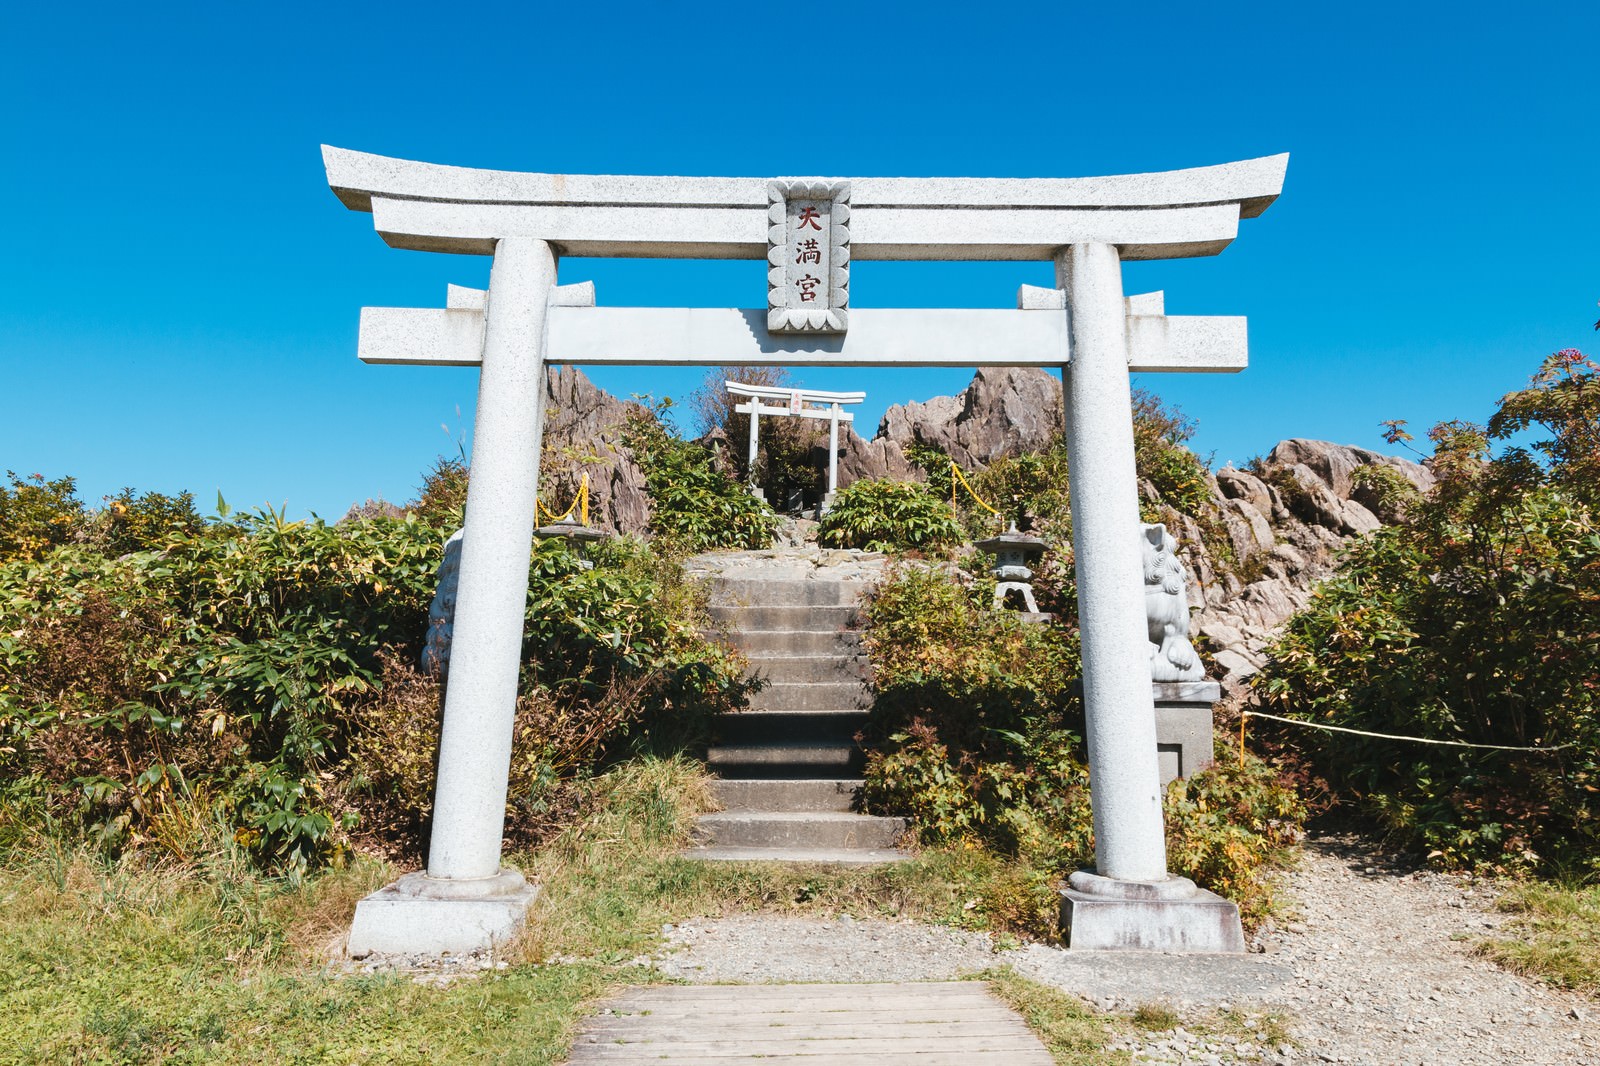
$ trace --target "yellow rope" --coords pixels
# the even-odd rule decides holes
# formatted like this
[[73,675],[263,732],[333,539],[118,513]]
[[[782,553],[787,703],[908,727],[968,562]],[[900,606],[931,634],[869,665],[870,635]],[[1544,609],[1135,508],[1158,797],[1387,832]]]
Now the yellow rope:
[[577,494],[572,504],[562,513],[554,513],[544,506],[543,502],[536,496],[536,510],[547,516],[550,521],[556,522],[571,518],[574,511],[578,511],[580,516],[580,524],[588,525],[589,499],[589,478],[586,471],[582,476]]
[[[1240,718],[1259,717],[1283,723],[1334,732],[1391,740],[1489,750],[1533,752],[1547,752],[1563,750],[1575,746],[1571,743],[1548,747],[1514,746],[1485,744],[1451,740],[1405,736],[1365,731],[1319,723],[1282,717],[1257,711],[1243,710]],[[1243,731],[1243,723],[1241,719],[1241,735]]]
[[981,499],[967,480],[954,460],[951,460],[951,470],[953,475],[952,486],[952,506],[955,507],[955,483],[957,479],[967,490],[972,499],[982,507],[997,516],[1001,513]]

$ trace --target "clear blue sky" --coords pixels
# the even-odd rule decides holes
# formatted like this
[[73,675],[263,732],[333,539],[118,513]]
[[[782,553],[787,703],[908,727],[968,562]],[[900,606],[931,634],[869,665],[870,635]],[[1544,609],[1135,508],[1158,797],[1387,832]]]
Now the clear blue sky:
[[[1146,376],[1143,380],[1199,420],[1198,450],[1239,463],[1292,435],[1377,446],[1379,419],[1482,418],[1554,348],[1594,348],[1600,281],[1598,4],[1379,4],[716,5],[712,4],[8,5],[0,19],[0,200],[6,207],[0,274],[0,468],[76,477],[91,502],[122,487],[194,492],[207,509],[219,488],[236,507],[282,502],[332,518],[363,498],[410,499],[425,467],[471,424],[477,373],[458,369],[362,366],[354,357],[360,306],[442,306],[446,283],[485,284],[487,259],[393,251],[326,189],[318,144],[468,166],[581,173],[1071,176],[1180,168],[1290,151],[1285,195],[1220,257],[1126,267],[1128,292],[1165,288],[1169,313],[1249,315],[1252,366],[1240,376]],[[601,303],[759,306],[765,299],[760,264],[564,261],[563,280],[596,280]],[[856,306],[1011,306],[1019,282],[1050,283],[1046,264],[922,265],[858,264],[851,294]],[[811,387],[867,389],[866,429],[888,404],[959,390],[967,370],[807,372]],[[704,372],[634,369],[593,375],[612,392],[684,396]]]

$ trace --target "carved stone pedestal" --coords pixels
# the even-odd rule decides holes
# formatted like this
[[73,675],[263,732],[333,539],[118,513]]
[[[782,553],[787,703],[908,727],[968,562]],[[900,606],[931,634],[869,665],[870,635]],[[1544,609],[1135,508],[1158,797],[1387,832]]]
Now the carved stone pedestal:
[[1189,776],[1213,763],[1213,709],[1221,694],[1220,684],[1213,681],[1191,681],[1187,682],[1158,682],[1151,684],[1156,720],[1158,763],[1162,788],[1174,779]]
[[1237,905],[1211,892],[1199,888],[1187,878],[1171,877],[1155,882],[1119,880],[1081,871],[1071,875],[1068,888],[1061,890],[1060,922],[1063,938],[1071,950],[1125,950],[1191,954],[1245,952],[1245,945]]
[[522,926],[528,909],[539,890],[515,870],[503,867],[497,876],[474,879],[432,878],[423,873],[410,873],[358,902],[347,946],[347,955],[358,958],[374,953],[435,954],[462,954],[496,947],[510,940]]

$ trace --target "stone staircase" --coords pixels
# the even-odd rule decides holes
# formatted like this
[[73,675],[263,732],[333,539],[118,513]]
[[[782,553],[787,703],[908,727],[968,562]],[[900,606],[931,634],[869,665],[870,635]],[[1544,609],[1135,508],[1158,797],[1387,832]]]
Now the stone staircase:
[[715,725],[707,762],[717,777],[713,790],[724,810],[701,816],[689,857],[710,860],[754,860],[862,864],[896,861],[908,857],[894,845],[905,829],[904,819],[864,815],[853,811],[861,784],[862,753],[854,738],[865,723],[870,696],[865,685],[867,662],[854,626],[860,594],[870,582],[871,567],[826,565],[829,557],[861,554],[812,550],[741,554],[747,558],[722,561],[721,573],[712,574],[711,612],[726,640],[749,657],[751,673],[767,680],[746,711],[722,716]]

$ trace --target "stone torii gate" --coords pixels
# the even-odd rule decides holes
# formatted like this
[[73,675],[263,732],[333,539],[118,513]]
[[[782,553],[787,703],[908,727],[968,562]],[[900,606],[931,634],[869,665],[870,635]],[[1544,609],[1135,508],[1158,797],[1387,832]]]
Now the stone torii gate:
[[[518,872],[501,867],[502,833],[543,419],[541,401],[546,364],[1051,366],[1063,372],[1097,870],[1073,875],[1063,906],[1073,946],[1212,951],[1242,948],[1233,906],[1167,873],[1143,589],[1129,371],[1240,371],[1247,364],[1244,318],[1166,316],[1160,294],[1124,297],[1121,262],[1218,254],[1281,193],[1287,155],[1170,172],[1077,179],[868,178],[851,180],[560,175],[479,170],[414,162],[323,147],[328,183],[347,208],[371,213],[377,233],[394,248],[493,256],[488,292],[452,287],[444,309],[363,308],[358,352],[364,361],[482,367],[428,867],[361,901],[351,935],[350,951],[464,951],[512,934],[534,893]],[[769,304],[761,309],[600,307],[591,285],[558,285],[558,256],[766,259]],[[1058,288],[1021,287],[1017,309],[850,309],[848,268],[852,259],[1054,261]]]
[[[726,380],[725,387],[731,395],[747,397],[747,402],[734,406],[733,412],[748,415],[750,419],[748,440],[747,481],[753,495],[764,496],[755,484],[755,473],[759,448],[759,417],[764,414],[770,417],[800,417],[829,421],[829,450],[826,487],[823,502],[824,509],[830,506],[837,488],[838,437],[840,423],[853,423],[853,414],[842,411],[842,405],[864,403],[865,392],[832,392],[773,386],[749,385]],[[763,400],[783,401],[784,406],[763,404]],[[807,403],[824,405],[820,407],[805,407]]]

